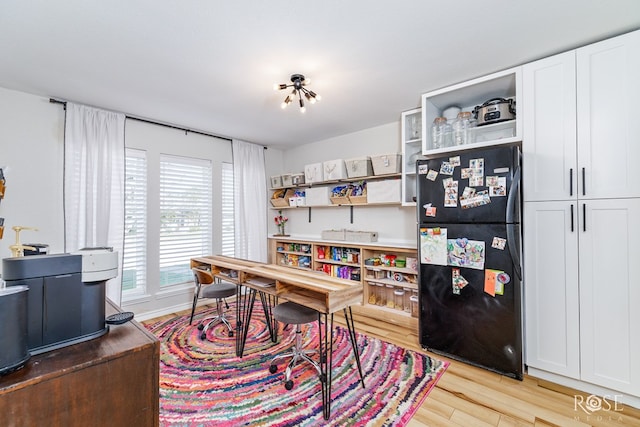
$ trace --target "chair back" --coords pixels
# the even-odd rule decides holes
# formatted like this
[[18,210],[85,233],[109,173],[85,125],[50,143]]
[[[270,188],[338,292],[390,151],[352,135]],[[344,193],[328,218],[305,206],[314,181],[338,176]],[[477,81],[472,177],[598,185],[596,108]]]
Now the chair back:
[[194,275],[194,278],[197,284],[204,284],[202,285],[210,284],[214,282],[214,278],[211,272],[209,271],[197,268],[192,268],[192,271]]

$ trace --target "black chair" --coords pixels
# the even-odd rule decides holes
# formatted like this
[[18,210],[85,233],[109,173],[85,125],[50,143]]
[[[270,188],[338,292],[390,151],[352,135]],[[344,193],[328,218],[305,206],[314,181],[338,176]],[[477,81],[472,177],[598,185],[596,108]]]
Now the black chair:
[[291,359],[285,371],[285,388],[290,391],[293,387],[293,382],[291,378],[292,369],[301,362],[307,362],[315,368],[321,380],[323,379],[322,372],[319,364],[309,356],[319,352],[315,350],[303,350],[301,325],[314,322],[319,320],[319,314],[316,310],[291,302],[286,302],[280,304],[273,308],[273,316],[276,320],[285,324],[296,325],[295,331],[296,335],[295,343],[290,352],[277,355],[271,360],[269,370],[273,375],[277,370],[276,362],[281,359],[291,357]]
[[211,272],[197,268],[193,268],[195,286],[193,303],[189,325],[191,325],[194,315],[196,305],[199,298],[208,298],[215,299],[217,308],[215,317],[204,319],[198,324],[198,329],[202,331],[200,337],[202,339],[206,339],[206,333],[209,328],[219,323],[223,323],[227,328],[230,337],[233,337],[234,332],[232,327],[225,315],[223,308],[224,299],[236,295],[237,289],[235,284],[220,282],[222,283],[214,283],[215,279]]

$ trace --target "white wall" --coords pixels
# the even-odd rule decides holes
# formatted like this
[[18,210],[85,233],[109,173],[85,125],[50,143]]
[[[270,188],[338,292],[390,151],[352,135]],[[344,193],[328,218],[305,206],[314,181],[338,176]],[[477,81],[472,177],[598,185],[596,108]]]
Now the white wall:
[[15,234],[11,227],[16,225],[36,227],[39,231],[22,231],[21,236],[22,243],[44,243],[50,245],[50,253],[59,253],[64,251],[63,186],[63,160],[64,110],[61,105],[49,103],[49,99],[0,88],[0,166],[4,171],[7,187],[5,197],[0,203],[0,217],[5,218],[4,236],[0,243],[0,258],[11,257],[9,246],[15,242]]
[[[416,244],[416,207],[384,206],[355,206],[353,210],[353,223],[350,222],[350,207],[311,208],[311,222],[309,222],[308,208],[287,209],[282,212],[289,218],[285,231],[295,237],[319,238],[322,230],[341,228],[365,231],[374,231],[379,233],[379,241],[393,243]],[[283,154],[283,169],[276,173],[292,173],[303,172],[305,165],[339,158],[344,159],[401,152],[400,117],[399,113],[398,121],[369,129],[286,150]],[[276,230],[271,217],[270,230],[274,234]],[[272,217],[277,214],[277,209],[271,209]]]

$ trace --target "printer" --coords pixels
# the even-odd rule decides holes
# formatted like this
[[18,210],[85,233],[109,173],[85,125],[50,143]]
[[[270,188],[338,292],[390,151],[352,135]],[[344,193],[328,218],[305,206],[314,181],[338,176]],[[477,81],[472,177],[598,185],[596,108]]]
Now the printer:
[[106,281],[118,275],[118,253],[109,248],[85,248],[73,253],[37,255],[7,258],[3,259],[3,277],[7,287],[16,286],[26,286],[28,290],[27,302],[28,342],[29,351],[33,355],[56,349],[102,336],[109,330],[105,322],[105,295]]

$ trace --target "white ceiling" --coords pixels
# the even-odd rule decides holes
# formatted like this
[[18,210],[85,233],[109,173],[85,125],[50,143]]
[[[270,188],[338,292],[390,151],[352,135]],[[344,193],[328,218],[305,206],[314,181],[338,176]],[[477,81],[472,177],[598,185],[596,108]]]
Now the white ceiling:
[[[267,145],[283,147],[317,141],[399,120],[400,112],[419,106],[421,93],[520,64],[619,34],[640,28],[640,0],[394,0],[325,0],[321,1],[249,0],[0,0],[0,87],[91,105],[178,126]],[[273,91],[273,84],[288,82],[292,73],[301,73],[311,79],[311,89],[323,96],[302,115],[294,105],[283,111],[280,106],[285,94]]]

